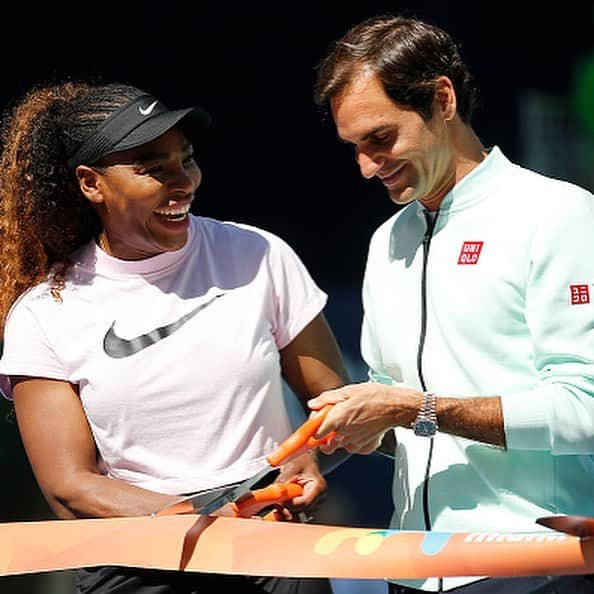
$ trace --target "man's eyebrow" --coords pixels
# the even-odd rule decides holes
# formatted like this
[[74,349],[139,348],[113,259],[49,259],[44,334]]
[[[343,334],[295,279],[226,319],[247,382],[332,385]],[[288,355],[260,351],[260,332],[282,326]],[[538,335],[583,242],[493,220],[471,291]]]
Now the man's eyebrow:
[[[373,137],[378,135],[384,132],[391,130],[392,126],[389,124],[383,124],[376,127],[366,132],[360,139],[360,141],[366,141]],[[352,142],[344,139],[337,134],[338,141],[345,144],[355,144]]]
[[387,131],[391,129],[393,127],[389,124],[385,124],[377,126],[369,131],[363,136],[361,140],[365,141],[374,136],[376,136]]

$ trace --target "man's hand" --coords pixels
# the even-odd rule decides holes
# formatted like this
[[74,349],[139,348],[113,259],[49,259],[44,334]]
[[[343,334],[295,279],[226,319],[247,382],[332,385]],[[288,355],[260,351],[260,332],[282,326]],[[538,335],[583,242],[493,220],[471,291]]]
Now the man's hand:
[[329,404],[333,405],[315,436],[320,439],[332,431],[337,434],[327,445],[319,447],[321,451],[328,454],[341,447],[352,453],[369,454],[379,446],[386,431],[395,426],[410,426],[417,414],[422,402],[422,394],[414,389],[395,387],[371,382],[359,383],[324,392],[319,396],[309,401],[308,406],[313,410],[318,410]]

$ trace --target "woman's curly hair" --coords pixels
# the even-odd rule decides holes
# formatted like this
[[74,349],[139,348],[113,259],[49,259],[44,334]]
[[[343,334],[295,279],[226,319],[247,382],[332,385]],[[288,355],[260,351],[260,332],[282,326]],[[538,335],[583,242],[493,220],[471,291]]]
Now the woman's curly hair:
[[0,305],[0,337],[10,307],[23,292],[42,281],[50,279],[53,295],[57,298],[71,263],[70,258],[74,251],[95,237],[101,231],[101,222],[93,207],[82,195],[74,171],[67,166],[67,160],[90,134],[115,110],[143,93],[139,88],[118,84],[94,85],[84,82],[67,82],[32,89],[7,114],[0,129],[2,148],[0,163]]

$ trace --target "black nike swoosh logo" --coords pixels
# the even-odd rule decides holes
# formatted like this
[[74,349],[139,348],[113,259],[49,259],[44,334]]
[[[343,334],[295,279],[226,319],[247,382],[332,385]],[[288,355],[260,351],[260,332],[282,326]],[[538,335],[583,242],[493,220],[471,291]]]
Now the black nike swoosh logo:
[[124,339],[116,335],[114,328],[116,322],[114,321],[105,335],[103,342],[103,348],[106,354],[112,358],[124,358],[135,354],[169,336],[175,332],[198,313],[217,299],[227,293],[222,293],[216,295],[208,301],[201,304],[174,322],[169,324],[155,329],[145,334],[140,335],[131,339]]

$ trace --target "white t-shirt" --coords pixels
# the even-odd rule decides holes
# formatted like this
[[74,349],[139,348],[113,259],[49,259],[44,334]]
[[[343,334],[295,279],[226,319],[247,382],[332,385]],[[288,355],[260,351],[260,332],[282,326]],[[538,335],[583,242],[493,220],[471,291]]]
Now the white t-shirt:
[[110,257],[92,243],[81,249],[58,302],[50,295],[47,282],[35,287],[19,299],[8,316],[0,374],[25,375],[66,380],[77,386],[99,452],[101,469],[107,476],[158,492],[180,494],[216,487],[247,478],[265,465],[265,455],[290,434],[290,424],[283,400],[279,354],[324,307],[327,297],[315,284],[293,250],[276,236],[255,228],[192,216],[187,243],[182,249],[138,261],[125,261]]

